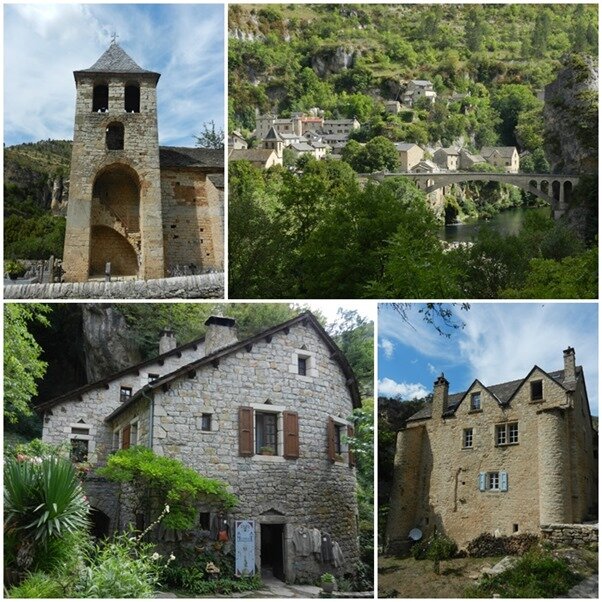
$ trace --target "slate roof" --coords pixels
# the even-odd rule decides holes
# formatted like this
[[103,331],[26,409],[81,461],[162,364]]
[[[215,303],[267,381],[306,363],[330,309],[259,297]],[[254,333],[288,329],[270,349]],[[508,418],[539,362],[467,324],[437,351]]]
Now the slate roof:
[[109,383],[121,377],[131,373],[139,372],[141,368],[161,361],[171,356],[176,355],[186,349],[202,344],[206,340],[204,335],[200,337],[177,347],[172,350],[130,366],[118,372],[96,381],[82,386],[45,402],[38,404],[34,409],[39,412],[47,410],[62,402],[71,401],[80,397],[84,393],[96,389]]
[[214,168],[224,168],[224,149],[218,149],[160,146],[159,151],[161,168],[174,167],[191,167]]
[[311,152],[314,150],[313,147],[308,144],[304,142],[299,142],[301,143],[296,143],[291,145],[291,148],[298,152]]
[[90,68],[78,71],[81,73],[121,73],[144,74],[151,74],[159,76],[161,74],[141,68],[114,40],[107,50],[103,54]]
[[276,129],[272,126],[269,130],[264,139],[265,140],[274,140],[281,141],[282,139],[281,135],[280,135]]
[[516,151],[516,147],[483,147],[480,154],[486,158],[493,154],[496,150],[502,157],[512,157],[513,153]]
[[[514,394],[525,379],[521,379],[515,380],[489,386],[482,385],[497,398],[501,405],[507,405]],[[448,395],[448,404],[447,409],[443,415],[447,417],[454,415],[461,401],[468,391]],[[411,416],[408,421],[427,419],[432,417],[432,405],[429,404]],[[564,369],[552,372],[546,372],[547,375],[563,387],[564,385]],[[582,371],[581,365],[576,368],[576,374],[578,378]]]
[[225,181],[224,174],[222,173],[220,174],[209,174],[207,177],[212,183],[216,188],[223,190],[225,185]]
[[414,147],[415,146],[419,146],[414,143],[396,142],[398,143],[394,143],[395,147],[398,151],[407,151]]
[[291,319],[261,332],[253,336],[229,345],[153,381],[132,395],[130,399],[122,404],[104,419],[106,423],[110,422],[142,397],[148,398],[146,394],[156,389],[166,387],[175,379],[188,376],[192,371],[209,364],[215,364],[221,358],[236,352],[263,339],[269,338],[279,332],[285,330],[298,323],[304,323],[311,325],[330,350],[330,357],[338,363],[346,379],[354,408],[362,407],[357,379],[347,359],[334,341],[311,312],[306,311]]
[[229,154],[229,160],[233,161],[240,160],[246,160],[252,162],[257,162],[266,163],[272,154],[275,154],[275,150],[271,149],[264,149],[254,148],[252,149],[232,149]]
[[427,80],[411,80],[411,81],[414,85],[421,86],[431,86],[433,85],[431,81]]

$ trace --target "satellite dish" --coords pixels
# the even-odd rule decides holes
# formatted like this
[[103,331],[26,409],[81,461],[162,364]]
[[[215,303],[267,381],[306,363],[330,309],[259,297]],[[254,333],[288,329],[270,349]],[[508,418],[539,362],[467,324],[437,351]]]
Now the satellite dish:
[[423,535],[421,530],[417,528],[415,528],[410,531],[409,536],[410,539],[415,542],[419,541],[422,537],[422,535]]

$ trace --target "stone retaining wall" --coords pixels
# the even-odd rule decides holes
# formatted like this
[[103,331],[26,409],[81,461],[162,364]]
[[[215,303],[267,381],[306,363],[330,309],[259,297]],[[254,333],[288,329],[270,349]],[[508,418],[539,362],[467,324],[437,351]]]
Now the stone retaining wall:
[[4,289],[4,299],[116,299],[133,298],[137,299],[170,298],[224,298],[224,273],[213,273],[200,275],[150,280],[129,280],[109,282],[96,282],[6,285]]
[[550,524],[541,526],[541,530],[543,538],[558,546],[580,546],[598,542],[598,524]]

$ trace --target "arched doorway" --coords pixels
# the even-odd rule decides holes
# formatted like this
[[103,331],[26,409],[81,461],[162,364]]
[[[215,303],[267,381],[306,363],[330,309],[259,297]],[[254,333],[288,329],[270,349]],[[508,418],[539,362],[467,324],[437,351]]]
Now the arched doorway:
[[111,263],[111,276],[137,276],[139,267],[137,254],[134,248],[126,238],[115,230],[107,226],[92,226],[91,232],[90,253],[90,266],[89,275],[93,277],[104,276],[107,262]]
[[95,180],[93,188],[93,200],[100,203],[118,219],[128,234],[139,232],[140,187],[138,176],[134,170],[125,164],[111,164],[100,171]]
[[110,533],[110,519],[108,515],[96,508],[90,506],[90,532],[96,539],[100,539],[108,537]]

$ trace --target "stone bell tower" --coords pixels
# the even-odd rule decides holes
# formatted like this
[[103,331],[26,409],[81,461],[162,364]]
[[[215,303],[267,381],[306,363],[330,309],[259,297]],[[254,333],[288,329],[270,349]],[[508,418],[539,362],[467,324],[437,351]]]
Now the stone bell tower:
[[74,72],[77,94],[63,267],[66,281],[77,282],[104,276],[106,263],[110,263],[112,276],[126,276],[147,279],[164,277],[164,259],[156,91],[160,74],[140,68],[114,40],[107,51],[88,69]]

